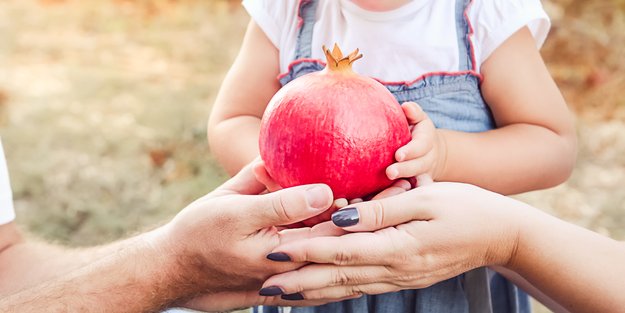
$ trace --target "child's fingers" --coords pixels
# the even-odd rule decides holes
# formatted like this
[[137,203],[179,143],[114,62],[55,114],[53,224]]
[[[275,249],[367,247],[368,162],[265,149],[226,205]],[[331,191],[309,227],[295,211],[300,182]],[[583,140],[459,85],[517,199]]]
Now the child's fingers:
[[428,185],[433,184],[433,180],[431,176],[428,174],[423,174],[416,177],[416,182],[417,186],[420,187]]
[[267,171],[264,162],[261,161],[254,165],[253,171],[255,175],[257,180],[261,183],[266,186],[266,187],[269,192],[273,192],[279,190],[283,189],[282,188],[278,183],[276,183]]
[[335,199],[332,206],[334,208],[336,208],[340,209],[348,205],[350,203],[344,198],[338,198],[340,199]]
[[433,146],[432,140],[413,139],[408,143],[397,150],[395,154],[395,158],[397,162],[401,162],[421,157],[425,155],[432,150]]
[[428,118],[427,115],[422,109],[419,105],[414,102],[406,102],[401,105],[401,106],[404,113],[407,119],[409,124],[416,124]]
[[401,162],[395,163],[386,168],[386,173],[388,178],[392,180],[402,178],[412,177],[428,172],[429,168],[429,162],[424,158],[419,158]]
[[433,149],[436,129],[430,120],[427,120],[415,125],[411,133],[412,137],[410,142],[396,151],[395,155],[395,159],[399,162],[420,157],[424,155]]
[[378,194],[372,198],[372,200],[376,200],[385,198],[397,195],[407,191],[411,189],[411,183],[406,180],[401,179],[403,180],[398,180],[395,182],[389,187]]
[[365,201],[361,198],[356,198],[351,200],[350,199],[349,204],[353,204],[362,202]]

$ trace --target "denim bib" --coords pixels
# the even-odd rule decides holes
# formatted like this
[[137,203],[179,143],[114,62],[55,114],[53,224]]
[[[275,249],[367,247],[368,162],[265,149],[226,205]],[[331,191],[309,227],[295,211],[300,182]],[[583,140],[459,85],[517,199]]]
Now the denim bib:
[[[408,290],[372,296],[366,295],[360,298],[316,307],[295,307],[291,308],[261,307],[254,308],[254,313],[277,313],[282,312],[303,313],[362,313],[366,312],[385,313],[411,312],[418,313],[525,313],[531,311],[528,297],[524,292],[497,273],[485,268],[480,268],[420,290]],[[382,82],[400,103],[411,101],[418,103],[438,128],[467,132],[483,132],[495,128],[495,123],[492,115],[480,92],[481,75],[476,70],[473,46],[470,36],[474,31],[466,15],[473,0],[456,0],[455,19],[458,37],[459,61],[459,72],[442,72],[426,74],[411,82],[389,83]],[[301,20],[294,62],[289,67],[289,71],[278,78],[281,84],[285,85],[296,78],[309,73],[322,70],[325,66],[323,62],[311,58],[311,44],[318,0],[300,0],[299,12]]]

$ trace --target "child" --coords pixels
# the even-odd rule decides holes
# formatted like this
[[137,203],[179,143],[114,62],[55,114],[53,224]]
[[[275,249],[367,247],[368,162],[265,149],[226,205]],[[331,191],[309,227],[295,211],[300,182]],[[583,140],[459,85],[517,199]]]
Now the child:
[[[413,131],[413,140],[396,152],[397,162],[386,169],[390,179],[429,173],[438,181],[453,181],[470,183],[504,194],[512,194],[555,186],[567,179],[575,162],[576,140],[571,114],[538,53],[549,29],[549,20],[538,0],[295,0],[243,0],[244,5],[252,17],[240,52],[226,78],[215,103],[209,123],[209,140],[213,153],[232,175],[258,155],[258,138],[260,119],[269,100],[281,86],[302,75],[324,69],[322,47],[337,42],[348,52],[359,47],[366,58],[353,66],[356,72],[376,78],[387,87],[407,109],[420,117]],[[315,308],[294,308],[293,312],[502,312],[526,312],[530,310],[526,296],[500,276],[491,272],[482,271],[461,276],[419,291],[412,290],[357,299]]]

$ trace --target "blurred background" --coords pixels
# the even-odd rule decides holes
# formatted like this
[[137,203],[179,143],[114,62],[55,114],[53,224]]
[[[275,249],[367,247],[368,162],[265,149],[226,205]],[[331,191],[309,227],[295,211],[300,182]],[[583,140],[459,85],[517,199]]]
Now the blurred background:
[[[0,130],[9,166],[19,224],[34,236],[73,246],[103,243],[155,225],[168,219],[192,200],[210,191],[227,177],[211,157],[206,140],[206,121],[221,80],[237,52],[248,18],[237,0],[1,0],[0,8]],[[556,188],[519,196],[526,201],[567,220],[625,241],[625,54],[625,0],[552,0],[543,2],[553,21],[553,29],[542,53],[567,100],[577,117],[580,148],[576,170],[568,182]]]

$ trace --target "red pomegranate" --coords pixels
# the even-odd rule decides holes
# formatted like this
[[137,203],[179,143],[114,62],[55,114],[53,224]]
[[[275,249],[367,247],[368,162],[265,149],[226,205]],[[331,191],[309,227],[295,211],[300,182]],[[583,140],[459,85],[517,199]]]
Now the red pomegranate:
[[[285,188],[303,184],[324,183],[330,186],[336,198],[360,198],[382,190],[392,184],[385,174],[385,169],[394,162],[394,152],[411,140],[408,122],[399,104],[390,92],[376,80],[356,74],[352,69],[352,63],[363,56],[357,50],[345,57],[336,44],[332,51],[323,47],[327,60],[327,67],[322,71],[308,74],[298,78],[283,87],[271,100],[262,118],[259,143],[260,153],[268,172],[278,184]],[[327,211],[320,216],[304,221],[304,225],[310,226],[329,219],[332,213]]]

